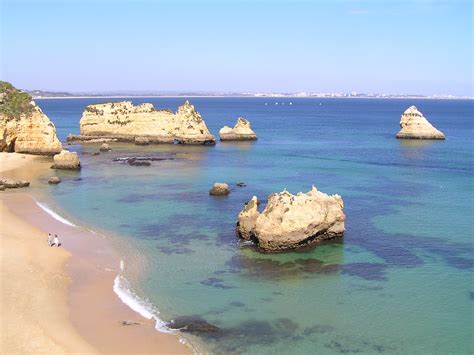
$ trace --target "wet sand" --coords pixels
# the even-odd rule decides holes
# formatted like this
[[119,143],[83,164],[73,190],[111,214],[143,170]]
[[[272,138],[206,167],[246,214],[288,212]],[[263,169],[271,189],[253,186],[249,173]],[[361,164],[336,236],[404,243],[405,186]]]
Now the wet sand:
[[[176,335],[159,332],[154,328],[154,322],[139,315],[122,302],[113,291],[114,280],[120,272],[120,258],[108,239],[79,226],[70,226],[58,221],[37,205],[35,198],[29,188],[15,191],[9,190],[0,193],[2,277],[2,311],[1,352],[10,353],[26,352],[67,353],[92,353],[96,352],[140,354],[151,353],[191,353]],[[9,162],[4,164],[5,158],[0,157],[2,176],[29,179],[33,184],[40,182],[32,180],[31,173],[35,174],[35,157],[18,158],[8,157]],[[62,248],[48,247],[46,242],[48,230],[61,236]],[[122,325],[122,321],[136,322],[141,324],[126,326]],[[50,164],[43,160],[38,169],[44,168]],[[12,162],[19,158],[29,164]]]

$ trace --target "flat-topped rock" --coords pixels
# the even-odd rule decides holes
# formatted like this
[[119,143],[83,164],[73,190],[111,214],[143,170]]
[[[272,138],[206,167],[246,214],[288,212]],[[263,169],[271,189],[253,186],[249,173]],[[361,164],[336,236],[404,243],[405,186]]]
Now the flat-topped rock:
[[80,120],[80,129],[81,135],[68,137],[72,141],[86,141],[107,138],[125,142],[130,142],[138,144],[155,143],[205,144],[215,144],[215,138],[209,131],[202,117],[188,101],[181,105],[176,112],[160,109],[155,109],[151,103],[145,103],[135,106],[129,101],[96,104],[87,106]]
[[238,236],[246,240],[253,240],[261,250],[274,252],[298,248],[330,239],[343,236],[345,216],[343,209],[344,205],[342,198],[338,195],[328,195],[319,191],[314,187],[307,193],[299,193],[295,195],[285,191],[273,194],[268,197],[267,205],[261,214],[258,210],[258,199],[254,195],[239,214],[236,228]]
[[423,115],[415,106],[411,106],[403,113],[401,117],[400,124],[401,129],[396,136],[396,138],[401,139],[432,139],[441,140],[445,139],[444,133],[435,128]]
[[21,188],[28,187],[30,184],[30,182],[21,180],[13,180],[4,178],[0,178],[0,186],[2,186],[2,190],[16,188]]
[[239,117],[234,127],[230,128],[229,126],[225,126],[219,130],[220,141],[229,141],[250,140],[256,140],[257,138],[256,134],[251,128],[250,122],[243,117]]
[[54,164],[51,168],[58,169],[76,170],[80,169],[80,161],[77,153],[75,152],[71,152],[66,150],[62,150],[60,154],[58,154],[54,155]]
[[56,129],[54,125],[36,104],[28,93],[19,91],[10,84],[6,82],[0,81],[0,151],[45,155],[53,155],[61,152],[62,146],[56,134]]

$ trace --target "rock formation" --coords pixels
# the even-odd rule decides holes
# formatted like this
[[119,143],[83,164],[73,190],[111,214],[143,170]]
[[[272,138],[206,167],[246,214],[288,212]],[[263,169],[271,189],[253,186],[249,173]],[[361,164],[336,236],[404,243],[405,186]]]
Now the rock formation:
[[0,151],[47,155],[53,155],[61,152],[62,146],[56,135],[56,129],[53,123],[49,119],[35,103],[29,94],[19,91],[10,84],[5,82],[0,82]]
[[224,183],[214,183],[213,186],[209,192],[210,195],[214,195],[219,196],[228,195],[230,191],[229,190],[228,184]]
[[53,176],[49,179],[48,183],[51,184],[59,184],[61,181],[59,177],[57,176]]
[[20,188],[27,187],[30,185],[30,182],[26,181],[16,181],[8,179],[2,178],[0,178],[0,190],[3,191],[6,189],[16,188]]
[[263,251],[280,251],[297,248],[325,240],[343,236],[345,216],[343,210],[343,199],[338,195],[330,196],[318,190],[314,187],[306,194],[300,192],[296,196],[286,191],[269,195],[266,207],[261,214],[258,210],[258,199],[254,196],[239,214],[236,227],[238,236],[244,239],[254,241]]
[[255,132],[251,129],[250,122],[243,117],[239,117],[234,127],[230,128],[229,126],[225,126],[219,130],[220,141],[246,140],[256,140],[257,138]]
[[425,118],[421,112],[419,112],[415,106],[411,106],[403,113],[401,117],[400,124],[401,129],[396,136],[396,138],[401,139],[436,139],[441,140],[445,139],[445,135],[441,131],[437,130],[434,126],[430,124],[428,120]]
[[103,143],[99,149],[102,152],[108,152],[112,150],[109,145],[110,144],[104,143]]
[[151,103],[145,103],[135,106],[129,101],[112,102],[87,106],[80,120],[80,126],[81,136],[69,136],[67,140],[76,141],[87,141],[106,138],[115,139],[121,141],[141,144],[152,143],[210,144],[215,144],[215,138],[209,131],[201,116],[187,100],[175,113],[168,110],[155,109]]
[[75,152],[70,152],[66,150],[62,150],[59,154],[54,155],[54,164],[51,168],[57,169],[61,169],[76,170],[80,169],[80,161],[77,153]]

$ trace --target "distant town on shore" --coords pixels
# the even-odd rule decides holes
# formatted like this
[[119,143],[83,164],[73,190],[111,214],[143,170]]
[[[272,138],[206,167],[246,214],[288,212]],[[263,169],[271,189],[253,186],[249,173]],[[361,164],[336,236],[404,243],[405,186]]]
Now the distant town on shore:
[[459,96],[447,94],[433,95],[411,94],[397,94],[375,93],[359,93],[354,91],[349,93],[337,92],[292,92],[288,93],[268,92],[220,92],[198,91],[114,91],[92,92],[72,92],[54,91],[32,90],[23,90],[30,94],[34,99],[43,98],[63,98],[90,97],[94,98],[107,97],[107,98],[114,97],[259,97],[282,98],[367,98],[390,99],[418,98],[425,99],[473,99],[474,97],[470,96]]

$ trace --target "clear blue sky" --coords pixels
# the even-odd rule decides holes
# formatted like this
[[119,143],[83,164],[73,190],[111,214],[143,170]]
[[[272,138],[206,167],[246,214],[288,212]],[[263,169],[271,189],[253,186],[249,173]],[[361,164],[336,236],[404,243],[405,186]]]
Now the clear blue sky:
[[131,90],[183,91],[188,90],[210,91],[343,92],[372,92],[473,95],[473,0],[342,1],[229,1],[73,0],[52,1],[1,0],[1,79],[10,81],[16,86],[27,89],[83,91]]

